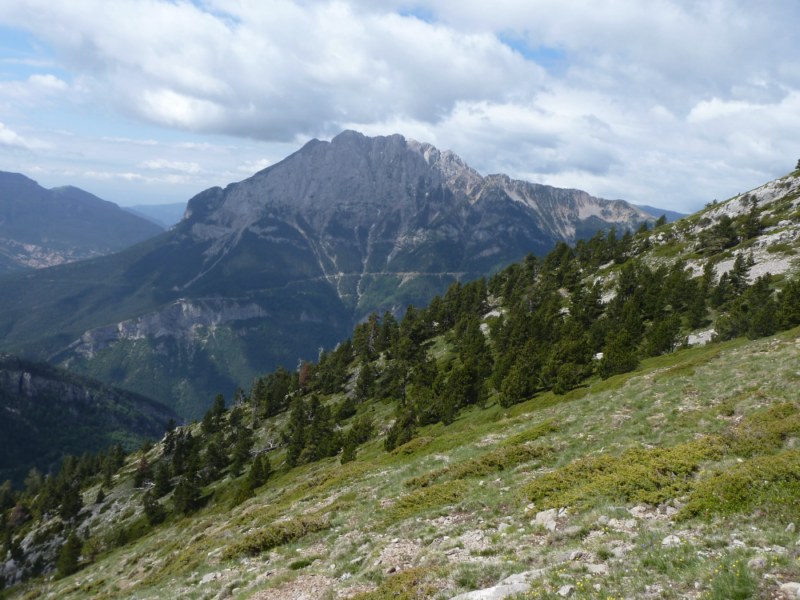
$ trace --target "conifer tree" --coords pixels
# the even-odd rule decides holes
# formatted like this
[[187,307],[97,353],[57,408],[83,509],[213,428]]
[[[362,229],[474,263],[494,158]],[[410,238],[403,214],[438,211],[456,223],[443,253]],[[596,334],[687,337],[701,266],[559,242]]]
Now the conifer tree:
[[340,460],[342,465],[355,460],[357,452],[357,445],[355,437],[350,430],[344,438],[343,448]]
[[292,467],[297,465],[301,454],[305,445],[305,435],[307,423],[307,413],[305,404],[302,398],[297,398],[293,400],[288,423],[285,431],[283,435],[284,440],[287,446],[286,455],[287,464]]
[[412,439],[416,430],[417,419],[412,407],[408,406],[400,410],[394,424],[389,428],[383,445],[388,452],[406,443]]
[[305,447],[303,454],[304,459],[310,461],[315,461],[325,457],[333,455],[339,448],[335,448],[333,430],[333,424],[329,407],[321,403],[317,396],[312,396],[309,408],[311,422],[308,428],[306,436]]
[[237,476],[241,473],[244,466],[250,459],[250,452],[254,443],[252,430],[247,427],[240,427],[236,432],[236,434],[230,469],[232,474]]
[[56,566],[57,577],[62,578],[77,572],[79,564],[80,552],[82,544],[73,530],[62,546],[57,557]]
[[189,514],[194,511],[199,507],[200,499],[200,491],[197,479],[194,473],[188,473],[181,477],[181,478],[176,486],[173,497],[174,508],[177,513],[184,514]]
[[355,399],[359,402],[363,402],[370,398],[374,390],[376,376],[375,375],[375,370],[370,362],[364,362],[361,366],[356,384],[355,393]]
[[138,462],[133,481],[134,487],[140,488],[148,481],[152,479],[152,468],[146,456],[143,455]]
[[171,489],[170,472],[169,465],[163,460],[158,463],[155,474],[154,480],[153,493],[157,499],[167,494]]
[[166,512],[163,506],[157,500],[152,490],[148,490],[143,496],[143,509],[146,517],[149,523],[154,526],[159,524],[165,520],[166,516]]
[[627,331],[623,330],[611,334],[608,339],[603,351],[603,357],[600,362],[599,369],[600,375],[604,379],[616,374],[628,372],[634,370],[638,365],[639,361],[637,357],[635,348],[631,337]]
[[247,475],[246,484],[250,490],[254,490],[262,486],[266,482],[269,475],[270,465],[268,458],[265,456],[256,456],[253,461]]
[[63,493],[61,503],[59,509],[59,513],[62,518],[67,521],[76,517],[79,513],[83,506],[79,486],[77,483],[73,483],[66,486]]
[[207,474],[207,481],[214,481],[219,475],[228,465],[228,456],[222,449],[219,443],[216,439],[212,439],[206,446],[203,463],[203,469]]

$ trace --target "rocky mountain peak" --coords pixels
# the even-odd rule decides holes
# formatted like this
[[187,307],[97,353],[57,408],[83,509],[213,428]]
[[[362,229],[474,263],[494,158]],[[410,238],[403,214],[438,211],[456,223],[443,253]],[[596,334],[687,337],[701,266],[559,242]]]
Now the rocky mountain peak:
[[[637,228],[648,216],[621,201],[606,201],[577,190],[560,190],[498,175],[483,177],[455,153],[397,135],[371,137],[347,130],[328,141],[313,140],[283,160],[238,183],[207,189],[189,202],[184,220],[152,243],[78,269],[83,275],[63,273],[65,298],[80,298],[80,308],[50,293],[50,280],[20,281],[0,294],[0,308],[11,303],[0,329],[9,332],[1,348],[26,352],[31,345],[42,355],[167,401],[190,417],[198,416],[197,400],[251,381],[256,373],[316,356],[318,349],[339,342],[353,324],[373,313],[402,312],[409,304],[424,305],[455,281],[467,281],[488,275],[529,254],[544,255],[559,241],[571,242],[610,227]],[[48,297],[47,319],[30,317],[23,307]],[[135,366],[124,357],[140,348],[143,358]],[[180,358],[166,365],[161,358],[167,351]],[[115,368],[120,360],[131,369]],[[94,308],[109,307],[99,316]]]

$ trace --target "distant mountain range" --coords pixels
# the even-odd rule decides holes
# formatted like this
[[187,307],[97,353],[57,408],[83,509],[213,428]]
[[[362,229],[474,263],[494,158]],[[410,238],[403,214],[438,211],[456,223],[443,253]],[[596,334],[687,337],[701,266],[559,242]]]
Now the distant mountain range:
[[162,436],[169,419],[179,419],[174,413],[162,405],[136,394],[110,387],[95,380],[45,364],[27,361],[0,353],[0,482],[10,478],[19,485],[30,468],[37,467],[42,473],[57,467],[63,455],[97,451],[119,443],[129,450],[137,447],[143,439],[156,439]]
[[135,205],[122,207],[122,209],[136,215],[149,220],[164,229],[168,229],[179,222],[183,218],[186,208],[186,202],[180,203],[161,204],[151,205]]
[[109,254],[159,234],[164,229],[145,219],[126,212],[116,205],[75,187],[70,186],[47,189],[21,174],[0,172],[0,274],[33,268],[41,268]]
[[401,311],[408,303],[423,304],[457,280],[470,280],[492,272],[531,253],[544,254],[559,241],[571,242],[611,227],[634,228],[653,217],[625,202],[597,199],[586,193],[514,180],[504,175],[481,176],[454,154],[398,135],[371,138],[348,130],[329,142],[313,140],[289,157],[242,182],[207,190],[190,199],[185,218],[167,233],[110,256],[7,279],[0,290],[0,329],[3,349],[47,359],[166,402],[186,418],[200,415],[217,390],[230,394],[237,385],[249,385],[254,376],[282,364],[294,368],[299,358],[316,358],[319,348],[332,346],[349,334],[353,324],[373,311]]

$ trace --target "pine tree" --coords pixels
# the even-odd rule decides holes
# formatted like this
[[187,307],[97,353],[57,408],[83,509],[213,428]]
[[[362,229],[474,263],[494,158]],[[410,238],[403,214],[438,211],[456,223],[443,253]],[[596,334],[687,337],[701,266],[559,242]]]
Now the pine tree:
[[371,363],[365,361],[361,366],[356,384],[355,393],[355,399],[359,402],[364,402],[370,398],[373,393],[375,382],[375,371]]
[[138,462],[136,471],[134,477],[133,486],[140,489],[146,482],[152,479],[152,468],[146,456],[143,455]]
[[800,278],[796,278],[787,283],[778,295],[777,300],[778,311],[776,316],[780,329],[786,329],[800,325]]
[[212,439],[206,447],[203,462],[203,470],[206,475],[205,479],[208,481],[216,480],[221,472],[228,466],[228,456],[222,449],[219,443],[216,439]]
[[166,516],[166,512],[163,506],[157,500],[154,493],[149,490],[143,496],[143,507],[145,515],[149,523],[154,526],[159,524],[165,520]]
[[631,337],[628,332],[623,330],[610,335],[604,348],[602,361],[600,361],[599,370],[601,377],[605,379],[616,374],[628,372],[634,370],[638,365],[639,361]]
[[355,437],[350,430],[345,437],[340,461],[342,465],[355,460],[357,452],[357,445]]
[[307,423],[307,413],[305,404],[302,398],[296,398],[292,403],[292,407],[286,429],[282,436],[287,446],[286,455],[286,461],[289,467],[296,466],[305,445],[305,434]]
[[675,347],[678,341],[678,337],[680,330],[680,318],[676,313],[653,323],[647,335],[645,350],[649,356],[656,356],[665,353],[671,352]]
[[194,511],[199,507],[200,499],[200,491],[196,476],[193,474],[188,473],[181,478],[176,486],[173,497],[174,508],[177,513],[185,514],[189,514]]
[[256,456],[248,472],[246,482],[247,486],[250,490],[254,490],[265,484],[270,474],[271,466],[267,457],[265,456]]
[[62,578],[72,574],[78,571],[80,553],[82,544],[73,531],[62,546],[57,557],[56,566],[57,577]]
[[504,407],[509,407],[522,401],[530,395],[532,391],[530,372],[526,372],[526,369],[522,361],[517,361],[513,365],[504,379],[501,385],[499,403]]
[[334,448],[334,437],[333,424],[329,407],[321,403],[317,396],[312,396],[310,403],[309,409],[311,421],[307,431],[307,435],[303,455],[306,460],[313,461],[335,454],[338,448]]
[[167,494],[171,489],[170,473],[168,464],[162,460],[158,465],[155,474],[153,492],[156,498],[159,498]]
[[411,407],[401,409],[393,425],[389,428],[383,445],[388,452],[406,443],[412,439],[416,430],[417,421],[415,413]]
[[79,485],[75,483],[67,486],[63,493],[62,499],[59,510],[60,516],[66,521],[73,519],[78,515],[83,506]]
[[246,427],[241,427],[237,429],[230,470],[233,475],[239,475],[247,462],[249,462],[251,456],[250,453],[254,443],[252,430]]

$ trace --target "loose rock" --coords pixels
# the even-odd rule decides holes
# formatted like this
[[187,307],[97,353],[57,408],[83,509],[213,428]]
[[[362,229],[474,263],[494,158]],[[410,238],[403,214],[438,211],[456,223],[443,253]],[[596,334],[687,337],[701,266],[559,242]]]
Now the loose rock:
[[564,585],[558,590],[558,594],[562,597],[570,597],[574,592],[575,591],[575,587],[571,585]]

